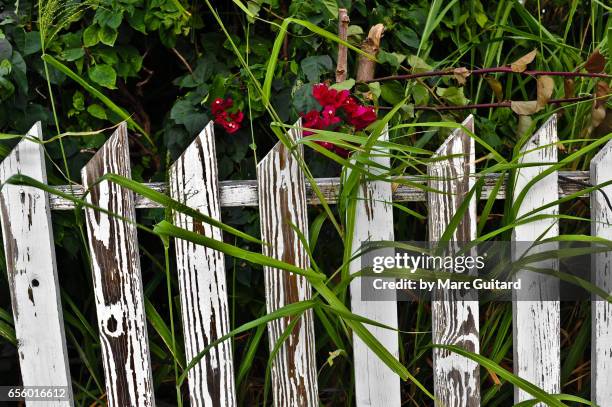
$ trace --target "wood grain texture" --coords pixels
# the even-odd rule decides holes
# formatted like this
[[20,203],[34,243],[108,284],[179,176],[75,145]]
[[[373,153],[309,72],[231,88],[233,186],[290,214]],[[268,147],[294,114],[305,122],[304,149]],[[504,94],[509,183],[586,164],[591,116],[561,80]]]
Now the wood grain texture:
[[[556,289],[545,276],[519,271],[516,278],[522,279],[522,288],[513,299],[513,335],[514,373],[551,393],[560,393],[560,305],[558,301],[536,301],[542,290]],[[542,166],[525,167],[518,170],[515,186],[514,200],[526,186],[528,182],[557,161],[557,120],[554,114],[530,139],[520,151],[526,153],[519,159],[519,163],[543,163]],[[529,189],[518,211],[518,217],[558,199],[558,174],[554,172],[539,181]],[[518,242],[532,242],[540,238],[558,235],[559,231],[557,219],[542,219],[517,226],[513,232],[513,241]],[[530,399],[530,395],[515,386],[515,403]],[[558,205],[538,212],[536,214],[558,214]],[[525,247],[520,247],[513,252],[513,258],[517,258],[524,254]],[[555,261],[541,266],[556,267]]]
[[[45,192],[33,187],[4,185],[0,194],[0,218],[2,225],[3,243],[16,333],[21,374],[24,386],[67,386],[70,397],[68,401],[45,401],[44,406],[73,406],[71,382],[67,354],[63,319],[56,265],[55,251],[48,196]],[[43,183],[47,182],[43,145],[23,139],[0,165],[0,182],[4,183],[7,178],[18,173],[29,176]],[[38,121],[27,134],[31,137],[42,140],[41,125]]]
[[[175,239],[177,268],[180,293],[186,357],[188,362],[213,342],[229,332],[230,328],[224,255],[218,251],[180,239]],[[172,198],[214,219],[221,220],[219,199],[218,176],[213,123],[211,121],[195,140],[169,169],[170,192]],[[200,362],[189,371],[188,378],[191,406],[235,406],[236,402],[231,341],[225,341],[210,350]],[[173,215],[175,225],[219,241],[223,240],[221,229],[195,220],[176,211]]]
[[[252,180],[219,181],[220,199],[221,207],[257,207],[259,203],[257,181]],[[426,185],[426,177],[418,176],[404,176],[398,178],[398,183],[393,186],[393,202],[426,202],[426,192],[421,188],[400,184],[400,180]],[[575,182],[589,182],[589,171],[559,171],[559,195],[563,197],[581,191],[585,187]],[[340,189],[340,178],[320,178],[315,181],[329,204],[336,203]],[[51,210],[71,210],[76,207],[71,200],[57,196],[51,195],[50,200]],[[499,178],[499,174],[486,174],[481,196],[482,201],[488,199],[492,190]],[[135,195],[135,205],[137,209],[162,208],[159,204],[139,195]],[[79,197],[84,193],[81,185],[66,186],[53,186],[62,192]],[[320,201],[313,191],[311,185],[306,184],[306,199],[308,205],[319,205]],[[169,190],[168,185],[162,182],[144,184],[148,187],[160,192],[167,194]],[[496,194],[496,199],[502,200],[506,198],[505,183]],[[588,197],[584,193],[581,197]]]
[[[357,335],[353,333],[353,348],[356,407],[392,406],[401,406],[400,379]],[[379,241],[394,241],[394,233],[392,197],[392,185],[384,181],[371,181],[360,184],[357,196],[354,231],[351,248],[355,252],[359,251],[363,243]],[[397,329],[398,325],[397,303],[388,301],[367,301],[361,299],[362,282],[360,278],[355,278],[350,282],[351,312]],[[397,332],[379,327],[365,325],[368,329],[394,357],[399,358],[399,340]],[[351,274],[362,270],[361,261],[353,261],[348,267]],[[372,158],[376,162],[388,168],[390,164],[389,157],[380,157]],[[388,141],[388,133],[386,129],[380,136],[381,141]],[[369,168],[372,173],[376,172],[376,168]]]
[[[309,257],[291,224],[308,236],[308,224],[304,177],[297,161],[280,141],[262,160],[257,167],[261,230],[262,240],[269,245],[263,245],[263,254],[303,268],[309,268]],[[273,362],[272,369],[272,389],[275,407],[318,406],[317,371],[315,355],[314,324],[312,311],[308,310],[296,324],[292,332],[283,344]],[[288,304],[311,298],[311,287],[306,278],[284,271],[264,266],[267,313],[272,312]],[[268,323],[270,350],[294,318],[286,317]],[[289,134],[295,141],[301,136],[301,129],[291,129]],[[296,152],[302,155],[302,145]],[[299,120],[296,126],[302,126]]]
[[[104,371],[106,380],[107,400],[109,406],[155,406],[154,400],[150,358],[145,316],[136,227],[128,222],[89,208],[85,210],[87,232],[92,261],[93,280]],[[132,192],[108,181],[93,185],[103,174],[112,173],[131,178],[127,128],[124,122],[82,170],[83,185],[91,190],[86,198],[87,202],[135,222],[135,209]]]
[[[475,146],[474,139],[461,129],[456,129],[436,152],[434,157],[450,157],[428,165],[429,187],[446,193],[431,192],[427,194],[429,235],[429,240],[435,242],[440,239],[474,183],[474,179],[471,175],[475,173]],[[439,292],[432,303],[432,319],[433,343],[439,344],[456,345],[475,353],[479,353],[479,306],[477,301],[467,301],[455,292]],[[479,365],[469,359],[445,350],[433,349],[434,377],[434,393],[437,399],[436,406],[455,407],[466,406],[475,407],[480,405],[480,386]],[[451,240],[459,243],[472,241],[476,236],[476,202],[473,198]],[[473,133],[474,119],[471,114],[462,124]]]
[[[592,320],[591,341],[591,400],[596,404],[602,407],[612,407],[612,303],[599,299],[591,303]],[[608,206],[601,192],[595,191],[591,193],[591,235],[612,240],[612,212]],[[592,160],[590,166],[591,182],[594,186],[612,180],[612,142],[608,142]],[[594,254],[592,266],[593,274],[592,283],[612,295],[612,256],[610,252]],[[601,189],[607,196],[612,196],[612,184]]]

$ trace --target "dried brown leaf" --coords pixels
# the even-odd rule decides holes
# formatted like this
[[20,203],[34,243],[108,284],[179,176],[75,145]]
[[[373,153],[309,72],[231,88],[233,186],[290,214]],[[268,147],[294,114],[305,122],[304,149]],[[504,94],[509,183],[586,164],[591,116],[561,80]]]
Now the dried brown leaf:
[[511,64],[511,68],[513,72],[517,72],[519,73],[525,71],[528,64],[532,62],[535,58],[537,54],[537,50],[534,49],[534,50],[523,56]]
[[538,105],[538,101],[511,101],[511,109],[517,114],[522,116],[526,116],[531,115],[542,109]]
[[464,67],[458,67],[460,68],[455,68],[453,71],[453,75],[459,84],[459,85],[463,85],[466,83],[466,79],[470,76],[471,72],[471,71]]
[[537,107],[541,109],[541,108],[545,107],[548,102],[551,98],[554,90],[554,80],[549,76],[544,75],[537,78]]
[[584,66],[585,70],[591,73],[598,73],[602,72],[605,68],[606,60],[604,56],[598,51],[600,50],[595,50],[589,57],[586,62]]
[[564,80],[564,97],[566,98],[570,98],[574,97],[575,93],[575,89],[574,80],[569,78],[568,78]]
[[503,99],[503,95],[502,84],[496,79],[492,77],[487,76],[485,79],[496,97],[498,101],[504,100]]
[[596,86],[596,92],[595,94],[596,98],[595,103],[594,103],[596,108],[602,106],[606,103],[609,98],[611,94],[609,86],[606,82],[602,81],[599,81]]

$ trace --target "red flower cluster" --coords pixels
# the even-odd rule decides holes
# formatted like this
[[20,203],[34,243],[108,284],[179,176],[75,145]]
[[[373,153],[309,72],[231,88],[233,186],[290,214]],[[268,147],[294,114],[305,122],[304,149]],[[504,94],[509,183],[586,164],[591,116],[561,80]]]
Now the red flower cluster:
[[227,133],[232,134],[236,132],[240,129],[242,121],[244,117],[243,113],[239,110],[235,112],[231,113],[228,111],[233,105],[233,100],[230,98],[225,99],[221,98],[216,98],[211,105],[211,112],[215,117],[214,122],[219,125],[222,126]]
[[[344,90],[340,91],[329,88],[324,82],[313,86],[312,95],[322,108],[321,110],[314,109],[307,113],[302,115],[304,127],[314,129],[322,129],[333,130],[337,128],[343,121],[357,130],[362,130],[376,120],[377,116],[374,108],[370,106],[366,106],[358,104],[357,100],[351,96],[348,90]],[[317,141],[323,147],[344,157],[348,156],[348,151],[329,142]],[[310,131],[304,131],[305,137],[314,133]],[[342,117],[338,116],[339,112]]]

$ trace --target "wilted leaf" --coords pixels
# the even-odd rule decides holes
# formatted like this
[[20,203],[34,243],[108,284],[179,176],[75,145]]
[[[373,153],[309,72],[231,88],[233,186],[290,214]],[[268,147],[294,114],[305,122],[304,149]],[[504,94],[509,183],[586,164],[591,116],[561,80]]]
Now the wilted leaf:
[[554,88],[554,80],[549,76],[543,75],[545,76],[539,76],[537,80],[537,105],[538,109],[545,107],[548,102],[551,98]]
[[537,50],[534,49],[534,50],[523,56],[511,64],[511,68],[513,72],[520,72],[518,73],[525,71],[528,64],[532,62],[535,58],[537,54]]
[[595,92],[596,99],[594,105],[595,103],[595,108],[597,108],[604,105],[607,101],[610,95],[610,90],[609,86],[606,82],[602,81],[599,81],[596,86],[596,94]]
[[538,107],[538,101],[511,101],[511,109],[517,114],[522,116],[526,116],[531,115],[542,109]]
[[591,73],[599,73],[603,71],[605,67],[606,61],[605,57],[598,51],[600,50],[595,50],[589,57],[586,62],[584,66],[585,70]]
[[606,110],[605,108],[602,104],[601,106],[597,106],[599,107],[594,106],[592,111],[591,120],[590,131],[591,131],[599,126],[604,120],[606,116]]
[[574,97],[575,93],[575,88],[573,79],[568,78],[564,80],[564,97],[566,98],[570,98]]
[[520,115],[518,119],[517,132],[517,134],[518,138],[519,138],[525,135],[529,131],[530,131],[533,124],[533,120],[530,116],[524,115]]
[[453,70],[453,75],[454,77],[460,85],[464,85],[466,82],[467,77],[469,77],[471,73],[471,71],[464,67],[460,67]]
[[492,77],[487,76],[485,79],[492,90],[498,101],[504,100],[503,99],[503,95],[502,84],[496,79]]

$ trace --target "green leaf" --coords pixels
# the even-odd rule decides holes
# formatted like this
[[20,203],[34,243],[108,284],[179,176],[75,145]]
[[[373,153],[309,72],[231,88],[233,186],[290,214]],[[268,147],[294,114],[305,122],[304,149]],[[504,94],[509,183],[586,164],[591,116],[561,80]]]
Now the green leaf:
[[355,84],[356,83],[354,79],[348,79],[344,81],[339,83],[335,83],[329,87],[332,89],[339,90],[349,90],[353,88]]
[[401,102],[404,98],[404,88],[399,81],[390,81],[388,82],[384,82],[381,88],[381,97],[387,102],[392,105],[395,105]]
[[420,58],[416,55],[409,55],[407,59],[408,64],[412,67],[414,72],[417,73],[431,71],[434,69],[422,59]]
[[113,46],[116,40],[118,35],[118,31],[115,29],[107,26],[103,26],[98,32],[98,37],[100,41],[104,44],[109,46]]
[[338,5],[336,0],[318,0],[318,4],[319,3],[324,7],[322,7],[327,13],[329,18],[333,19],[337,19],[338,17]]
[[390,65],[393,69],[397,70],[400,66],[402,62],[406,59],[406,56],[402,54],[394,52],[393,53],[387,52],[381,49],[377,55],[380,63],[386,63]]
[[90,26],[86,28],[83,32],[83,45],[86,47],[91,47],[97,44],[100,40],[99,41],[98,30],[98,26],[96,25],[90,25]]
[[464,96],[464,88],[450,87],[446,88],[438,87],[436,90],[436,94],[445,100],[455,105],[465,105],[469,103],[469,99]]
[[64,60],[69,61],[73,61],[77,60],[81,58],[85,55],[84,49],[79,47],[80,48],[73,48],[64,50],[61,55]]
[[109,89],[115,89],[116,79],[116,73],[114,69],[109,65],[103,64],[99,64],[89,69],[89,76],[92,81],[100,85]]
[[115,30],[119,27],[122,21],[123,17],[123,12],[121,11],[112,10],[107,8],[99,8],[96,12],[96,14],[94,18],[94,22],[98,23],[99,26],[103,27],[107,27],[111,28]]
[[97,104],[93,104],[89,106],[88,106],[87,110],[90,115],[99,119],[106,120],[107,118],[106,112],[103,107]]
[[209,119],[206,113],[196,107],[188,100],[178,100],[173,106],[170,113],[170,118],[178,124],[183,124],[190,134],[195,134],[201,131],[205,126]]
[[312,56],[305,58],[301,62],[301,68],[307,78],[309,82],[316,83],[320,81],[321,75],[328,72],[332,70],[333,67],[331,58],[327,55],[319,55],[317,56]]

